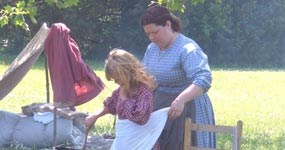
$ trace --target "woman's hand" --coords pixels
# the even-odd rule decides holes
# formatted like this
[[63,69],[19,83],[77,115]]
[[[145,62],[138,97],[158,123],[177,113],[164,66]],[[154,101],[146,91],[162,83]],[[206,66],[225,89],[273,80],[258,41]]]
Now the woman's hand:
[[190,101],[203,94],[204,90],[204,89],[194,84],[192,84],[182,92],[172,103],[170,107],[170,109],[168,113],[170,118],[174,119],[180,116],[184,108],[185,104],[186,103]]
[[183,101],[179,101],[179,99],[175,99],[172,103],[168,112],[169,117],[172,119],[178,118],[181,114],[184,109],[184,107],[185,103]]

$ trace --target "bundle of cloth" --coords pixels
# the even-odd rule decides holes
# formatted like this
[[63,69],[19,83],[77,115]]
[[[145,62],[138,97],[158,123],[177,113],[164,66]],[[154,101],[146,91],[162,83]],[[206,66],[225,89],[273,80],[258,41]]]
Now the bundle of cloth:
[[[25,147],[42,148],[46,148],[53,147],[54,141],[54,134],[53,136],[54,128],[54,118],[53,112],[54,110],[52,105],[43,103],[36,103],[22,107],[22,114],[17,114],[5,111],[0,111],[0,148],[6,148],[12,145],[20,145]],[[85,118],[87,114],[70,110],[67,108],[61,108],[57,110],[56,120],[57,130],[55,141],[59,145],[66,145],[70,147],[82,147],[84,143],[85,128],[84,123]]]

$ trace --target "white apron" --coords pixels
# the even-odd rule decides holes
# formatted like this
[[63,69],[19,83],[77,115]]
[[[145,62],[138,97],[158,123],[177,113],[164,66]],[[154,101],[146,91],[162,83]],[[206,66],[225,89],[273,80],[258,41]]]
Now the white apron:
[[156,111],[151,114],[150,118],[147,123],[143,125],[139,125],[133,122],[126,119],[122,120],[118,119],[116,123],[116,136],[112,145],[111,150],[151,150],[158,139],[163,129],[167,119],[169,107],[165,108],[163,108]]

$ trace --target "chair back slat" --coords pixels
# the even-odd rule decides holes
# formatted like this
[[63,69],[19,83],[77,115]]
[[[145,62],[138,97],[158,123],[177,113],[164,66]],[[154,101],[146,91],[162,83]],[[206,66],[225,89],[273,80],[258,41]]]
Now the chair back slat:
[[196,146],[196,147],[191,145],[192,137],[191,132],[194,131],[210,132],[226,134],[234,136],[233,137],[233,150],[240,150],[241,141],[242,133],[242,129],[243,123],[241,120],[237,121],[237,122],[236,126],[218,125],[209,125],[192,123],[191,119],[190,118],[186,118],[185,120],[184,137],[184,150],[215,150],[215,148],[201,148]]

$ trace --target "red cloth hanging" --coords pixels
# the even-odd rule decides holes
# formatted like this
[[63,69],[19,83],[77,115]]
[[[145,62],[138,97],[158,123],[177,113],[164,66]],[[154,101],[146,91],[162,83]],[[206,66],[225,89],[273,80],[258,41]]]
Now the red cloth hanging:
[[52,84],[54,105],[57,107],[65,107],[76,106],[84,103],[89,101],[95,97],[101,92],[104,87],[104,85],[102,81],[84,61],[82,60],[79,48],[75,40],[71,38],[69,34],[70,30],[65,24],[61,23],[56,23],[51,26],[48,36],[45,41],[45,51],[49,68],[50,74],[50,79]]

